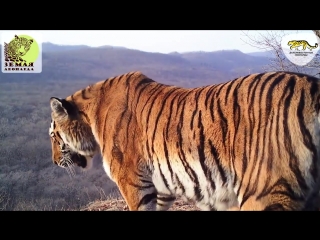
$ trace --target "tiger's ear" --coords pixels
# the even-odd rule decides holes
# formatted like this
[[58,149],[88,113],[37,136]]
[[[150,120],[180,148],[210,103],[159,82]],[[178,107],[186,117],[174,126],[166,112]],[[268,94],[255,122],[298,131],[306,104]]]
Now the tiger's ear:
[[61,116],[61,117],[65,116],[69,116],[73,111],[74,113],[72,104],[67,101],[64,99],[57,98],[55,97],[51,97],[50,100],[50,104],[52,111]]
[[50,100],[50,104],[52,111],[60,115],[67,115],[67,110],[63,107],[62,100],[62,99],[54,97],[51,97]]

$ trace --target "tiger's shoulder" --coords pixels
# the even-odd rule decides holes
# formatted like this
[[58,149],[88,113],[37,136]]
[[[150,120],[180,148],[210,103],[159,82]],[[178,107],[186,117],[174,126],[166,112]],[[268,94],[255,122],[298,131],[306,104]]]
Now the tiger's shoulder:
[[146,83],[157,83],[157,82],[148,77],[148,76],[140,71],[129,71],[131,72],[124,73],[124,74],[113,77],[111,77],[107,79],[103,82],[105,86],[112,86],[115,84],[119,85],[128,86],[129,84],[134,85],[140,85]]

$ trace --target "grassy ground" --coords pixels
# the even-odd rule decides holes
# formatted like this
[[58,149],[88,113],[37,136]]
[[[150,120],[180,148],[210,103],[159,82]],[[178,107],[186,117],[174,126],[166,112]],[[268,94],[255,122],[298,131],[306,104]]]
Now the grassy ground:
[[[129,211],[129,210],[123,198],[119,197],[120,198],[111,198],[107,200],[101,201],[95,201],[90,203],[86,206],[81,209],[80,211]],[[196,206],[187,203],[182,200],[176,200],[169,210],[170,211],[198,211],[201,210],[196,207]],[[319,208],[318,211],[320,211],[320,199],[318,200],[319,204]]]
[[[81,209],[81,211],[129,211],[129,210],[125,202],[122,198],[112,198],[114,199],[110,199],[103,201],[97,201],[89,203],[88,205]],[[170,211],[199,211],[199,209],[193,205],[185,203],[183,200],[176,200],[169,210]]]

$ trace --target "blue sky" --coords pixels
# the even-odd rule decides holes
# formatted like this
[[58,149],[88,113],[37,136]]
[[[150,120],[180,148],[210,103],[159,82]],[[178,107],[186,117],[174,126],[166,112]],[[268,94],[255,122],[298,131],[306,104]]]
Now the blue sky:
[[[200,51],[206,51],[229,50],[236,49],[245,53],[259,51],[259,49],[252,47],[243,41],[248,39],[245,37],[244,32],[249,32],[251,36],[259,32],[262,33],[265,31],[247,30],[164,30],[112,30],[86,31],[64,30],[54,31],[50,30],[44,31],[41,30],[43,42],[51,42],[56,44],[69,45],[78,45],[82,44],[92,46],[100,46],[105,45],[118,46],[150,52],[154,52],[167,53],[175,51],[179,52]],[[294,31],[285,31],[289,33]],[[4,31],[0,30],[0,34]]]

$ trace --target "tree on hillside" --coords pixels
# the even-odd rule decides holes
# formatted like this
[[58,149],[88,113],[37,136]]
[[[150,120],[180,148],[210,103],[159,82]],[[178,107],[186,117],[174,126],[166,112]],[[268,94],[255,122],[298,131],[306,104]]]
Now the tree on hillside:
[[[270,62],[265,68],[266,71],[290,71],[310,74],[313,75],[320,75],[320,55],[318,52],[311,62],[304,66],[299,66],[293,63],[287,59],[283,52],[281,45],[281,41],[284,36],[287,35],[284,31],[275,31],[269,30],[271,31],[266,31],[262,33],[257,31],[257,35],[249,34],[249,32],[242,31],[246,39],[242,39],[245,43],[261,50],[270,51],[271,55]],[[318,38],[318,43],[320,47],[320,30],[312,30]]]

